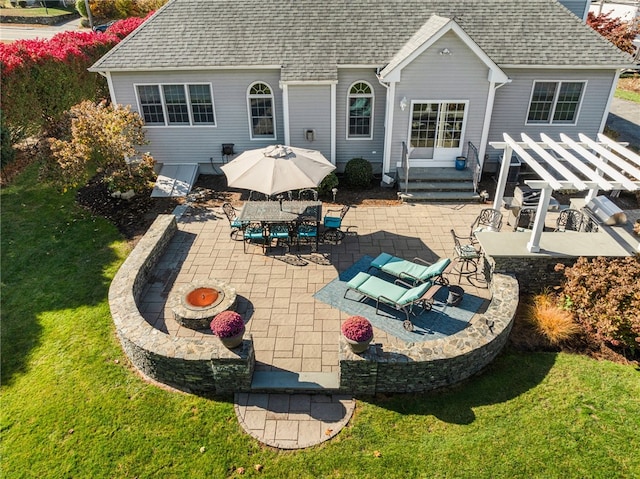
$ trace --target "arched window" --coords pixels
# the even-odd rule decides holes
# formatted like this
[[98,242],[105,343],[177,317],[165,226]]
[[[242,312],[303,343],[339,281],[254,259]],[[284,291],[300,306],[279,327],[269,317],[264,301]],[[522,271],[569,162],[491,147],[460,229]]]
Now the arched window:
[[357,81],[349,88],[348,103],[348,115],[347,138],[352,139],[371,139],[373,132],[372,124],[373,119],[374,94],[371,85],[363,81]]
[[248,103],[251,139],[275,138],[274,101],[272,90],[268,84],[261,82],[251,84],[248,90]]

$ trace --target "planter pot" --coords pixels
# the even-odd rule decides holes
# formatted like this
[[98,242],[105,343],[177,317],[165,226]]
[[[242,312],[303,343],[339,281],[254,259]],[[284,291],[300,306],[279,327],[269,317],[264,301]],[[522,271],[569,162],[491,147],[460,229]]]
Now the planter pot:
[[223,345],[228,348],[231,349],[238,347],[243,341],[243,336],[245,331],[244,327],[242,331],[242,332],[235,336],[224,338],[219,338]]
[[367,350],[373,338],[373,337],[366,341],[358,342],[359,341],[354,341],[350,339],[345,336],[345,341],[349,344],[351,348],[354,353],[361,353]]

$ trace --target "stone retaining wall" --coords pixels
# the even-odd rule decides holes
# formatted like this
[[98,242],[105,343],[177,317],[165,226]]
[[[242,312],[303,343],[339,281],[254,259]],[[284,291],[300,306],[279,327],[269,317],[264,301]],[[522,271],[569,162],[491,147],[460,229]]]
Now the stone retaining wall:
[[540,255],[537,256],[521,257],[492,257],[487,259],[488,262],[485,267],[489,264],[492,274],[499,273],[514,275],[518,280],[520,291],[526,294],[537,294],[548,288],[560,285],[564,277],[563,271],[555,271],[555,267],[559,262],[568,267],[572,266],[577,262],[578,257],[555,257]]
[[250,390],[255,358],[251,335],[246,335],[241,349],[229,350],[214,336],[207,336],[203,339],[173,337],[151,326],[139,312],[138,301],[153,269],[177,230],[175,215],[160,215],[124,262],[114,278],[109,291],[109,303],[117,334],[125,352],[135,366],[144,374],[153,379],[185,391],[194,393],[223,394]]
[[78,17],[79,15],[74,13],[65,14],[52,16],[33,17],[27,16],[0,15],[0,23],[17,24],[36,24],[52,26],[53,25],[57,25],[64,22]]
[[370,395],[382,392],[423,392],[455,384],[477,373],[491,362],[504,347],[512,327],[519,298],[518,283],[514,277],[495,273],[491,284],[492,299],[486,312],[475,315],[465,329],[451,336],[438,340],[409,344],[406,349],[389,348],[384,351],[380,345],[371,345],[366,353],[355,355],[341,336],[339,352],[340,374],[340,389],[354,394]]

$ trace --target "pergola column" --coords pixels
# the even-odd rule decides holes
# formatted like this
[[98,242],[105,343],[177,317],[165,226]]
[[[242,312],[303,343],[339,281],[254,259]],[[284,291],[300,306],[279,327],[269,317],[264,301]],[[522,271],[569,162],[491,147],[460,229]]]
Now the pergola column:
[[553,188],[549,186],[547,186],[541,189],[541,194],[537,209],[532,232],[530,240],[527,244],[528,251],[532,253],[536,253],[540,251],[540,248],[539,244],[542,233],[544,229],[546,215],[552,194]]
[[493,209],[500,210],[505,190],[513,151],[510,145],[505,144],[503,154],[503,158],[499,173],[495,196],[493,205]]

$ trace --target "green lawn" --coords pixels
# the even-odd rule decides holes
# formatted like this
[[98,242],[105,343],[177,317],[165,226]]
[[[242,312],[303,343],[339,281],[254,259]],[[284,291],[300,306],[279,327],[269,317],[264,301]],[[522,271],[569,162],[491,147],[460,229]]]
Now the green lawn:
[[65,15],[74,12],[74,9],[65,9],[50,7],[46,9],[42,7],[30,8],[11,7],[10,2],[7,0],[4,5],[0,5],[2,7],[2,11],[0,11],[0,15],[28,17],[41,17]]
[[[240,430],[229,398],[209,399],[168,391],[142,381],[131,368],[115,337],[107,301],[108,284],[128,251],[114,227],[76,208],[72,194],[61,195],[39,183],[32,168],[14,185],[1,190],[2,302],[2,379],[0,416],[2,476],[9,478],[215,478],[236,477],[235,468],[245,467],[244,477],[287,478],[616,478],[640,477],[638,434],[640,427],[640,373],[634,368],[570,355],[504,353],[483,374],[450,391],[434,394],[384,397],[360,400],[352,422],[332,441],[307,450],[284,452],[264,447]],[[259,474],[252,468],[256,463],[265,466]]]

